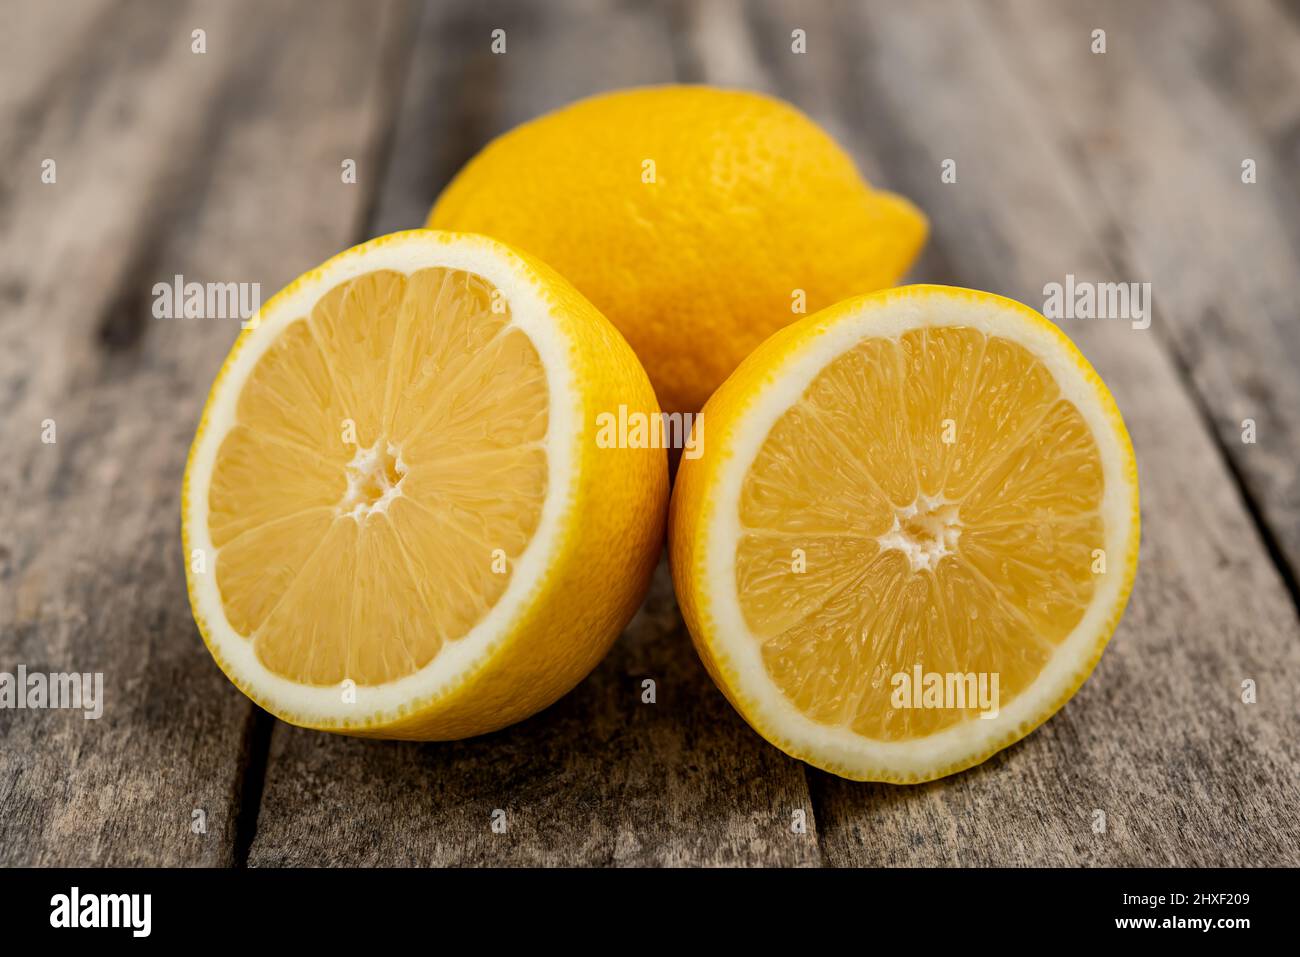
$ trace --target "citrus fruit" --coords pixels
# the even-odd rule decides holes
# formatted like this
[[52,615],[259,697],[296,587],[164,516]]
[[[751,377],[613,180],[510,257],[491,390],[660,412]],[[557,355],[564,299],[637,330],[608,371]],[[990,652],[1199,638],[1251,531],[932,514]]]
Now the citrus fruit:
[[694,412],[753,348],[778,328],[848,296],[894,285],[916,257],[928,231],[925,217],[906,199],[869,187],[845,152],[809,118],[784,102],[760,94],[698,86],[667,86],[618,91],[581,101],[527,123],[490,142],[450,183],[430,213],[428,226],[490,234],[541,258],[572,282],[618,327],[642,360],[666,412]]
[[664,450],[596,446],[594,418],[621,405],[656,412],[653,391],[632,352],[613,327],[560,277],[540,263],[487,238],[417,230],[379,238],[343,253],[299,278],[267,303],[235,343],[213,386],[191,450],[183,489],[183,533],[191,607],[209,650],[230,679],[258,704],[291,723],[357,734],[425,739],[457,738],[503,727],[543,708],[575,685],[597,663],[639,605],[660,550],[668,490]]
[[1136,570],[1139,528],[1136,461],[1121,416],[1105,385],[1065,335],[1032,309],[995,295],[940,286],[910,286],[850,299],[775,334],[747,359],[710,400],[702,413],[705,439],[702,457],[684,460],[674,488],[669,531],[673,578],[684,617],[707,670],[744,718],[763,736],[789,754],[844,777],[905,783],[925,781],[969,767],[1025,736],[1068,701],[1095,666],[1122,613]]

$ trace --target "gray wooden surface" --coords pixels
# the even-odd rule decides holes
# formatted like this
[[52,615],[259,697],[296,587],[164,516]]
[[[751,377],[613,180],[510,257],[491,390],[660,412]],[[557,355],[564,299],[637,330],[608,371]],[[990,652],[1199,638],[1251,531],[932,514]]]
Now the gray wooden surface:
[[[0,864],[1110,864],[1300,865],[1300,643],[1296,583],[1300,554],[1300,9],[1292,2],[798,2],[296,3],[0,0],[0,545],[0,670],[104,671],[105,715],[0,710]],[[476,740],[427,745],[347,739],[295,729],[256,710],[211,663],[188,613],[179,543],[179,478],[200,407],[238,324],[152,320],[150,287],[171,277],[260,282],[269,292],[351,243],[420,222],[441,185],[490,137],[538,113],[599,90],[671,80],[766,89],[797,103],[844,142],[872,182],[907,193],[929,213],[935,234],[913,278],[981,287],[1041,305],[1043,285],[1066,276],[1153,283],[1155,320],[1146,331],[1115,322],[1061,321],[1114,390],[1137,446],[1143,491],[1143,556],[1131,606],[1095,675],[1063,711],[1022,743],[965,774],[917,788],[853,784],[807,768],[766,745],[731,710],[694,658],[662,566],[649,600],[609,657],[568,697],[528,722]],[[640,681],[657,680],[658,704],[641,704]],[[340,183],[340,162],[357,160],[358,184]],[[494,28],[507,30],[507,55],[488,50]],[[793,29],[807,31],[807,54],[790,52]],[[1092,30],[1106,30],[1107,53],[1090,53]],[[1240,441],[1244,418],[1256,420],[1258,443]],[[206,30],[207,53],[191,53],[192,30]],[[1258,183],[1240,181],[1245,158],[1257,161]],[[957,183],[940,182],[943,160],[957,161]],[[57,161],[57,183],[39,180],[45,158]],[[1243,680],[1257,682],[1257,703],[1241,702]],[[56,421],[57,442],[40,441],[45,419]],[[489,827],[494,810],[506,812],[505,834]]]

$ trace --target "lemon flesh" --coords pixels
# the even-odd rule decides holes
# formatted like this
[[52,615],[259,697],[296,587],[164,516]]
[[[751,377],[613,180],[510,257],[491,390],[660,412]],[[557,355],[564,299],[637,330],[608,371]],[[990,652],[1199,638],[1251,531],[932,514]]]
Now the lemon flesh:
[[[1008,703],[1038,676],[1055,647],[1076,626],[1093,595],[1092,550],[1104,545],[1100,508],[1104,484],[1096,444],[1073,403],[1063,399],[1043,365],[1016,343],[963,327],[914,330],[896,339],[867,338],[832,362],[774,428],[745,478],[740,509],[744,534],[736,550],[737,587],[749,631],[760,640],[767,673],[794,705],[817,721],[846,725],[859,734],[890,741],[926,735],[977,715],[976,701],[967,709],[894,709],[891,679],[899,673],[998,673],[1001,703]],[[791,575],[791,544],[799,541],[811,574]]]
[[240,396],[236,423],[221,444],[212,478],[208,524],[216,554],[217,581],[228,621],[251,641],[265,667],[292,681],[327,686],[349,678],[360,684],[382,684],[417,671],[483,619],[509,583],[512,563],[523,553],[537,524],[546,489],[547,384],[539,357],[523,331],[509,329],[509,307],[493,312],[494,286],[464,271],[430,267],[407,275],[391,271],[372,271],[334,286],[306,316],[291,323],[255,367]]

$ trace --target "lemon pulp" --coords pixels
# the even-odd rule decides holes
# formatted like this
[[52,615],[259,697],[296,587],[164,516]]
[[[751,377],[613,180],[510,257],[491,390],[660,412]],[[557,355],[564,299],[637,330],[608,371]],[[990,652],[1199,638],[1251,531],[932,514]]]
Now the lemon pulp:
[[978,708],[894,708],[892,678],[900,673],[998,674],[1002,708],[1033,683],[1057,647],[1075,628],[1092,600],[1104,542],[1102,462],[1092,432],[1040,360],[1011,340],[959,325],[916,329],[894,338],[868,337],[827,365],[772,428],[742,482],[735,576],[741,612],[760,649],[767,674],[788,701],[811,719],[884,742],[923,737],[975,716]]
[[510,325],[510,306],[489,281],[466,271],[436,267],[412,271],[374,270],[334,286],[303,316],[291,322],[258,361],[240,394],[235,422],[219,448],[208,492],[208,522],[221,601],[229,624],[252,644],[260,663],[276,674],[305,685],[384,684],[420,670],[482,620],[507,588],[514,564],[535,533],[547,489],[548,386],[543,364],[527,334]]

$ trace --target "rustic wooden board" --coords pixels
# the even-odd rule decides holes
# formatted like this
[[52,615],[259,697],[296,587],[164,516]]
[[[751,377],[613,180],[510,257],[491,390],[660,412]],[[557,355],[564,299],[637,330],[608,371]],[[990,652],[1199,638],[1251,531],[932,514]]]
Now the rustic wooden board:
[[[236,860],[245,769],[254,746],[254,709],[211,662],[188,613],[179,535],[179,489],[185,458],[207,388],[238,329],[238,322],[153,320],[151,286],[178,273],[200,281],[260,281],[270,290],[348,243],[364,194],[339,182],[342,157],[368,155],[382,127],[379,65],[398,25],[343,1],[313,6],[313,13],[250,1],[195,5],[9,4],[18,8],[13,56],[0,57],[6,179],[0,201],[1,397],[0,497],[0,668],[104,673],[105,713],[97,722],[67,711],[0,711],[0,864],[230,864]],[[57,183],[40,185],[41,159],[56,159]],[[191,30],[207,30],[207,53],[191,53]],[[54,418],[56,443],[41,444],[41,422]],[[205,834],[191,830],[194,809],[205,811]]]
[[[1105,3],[1050,17],[1033,2],[998,8],[997,24],[1027,52],[1013,64],[1055,120],[1050,130],[1064,159],[1091,188],[1098,222],[1139,279],[1152,282],[1164,320],[1156,330],[1200,398],[1200,411],[1213,425],[1223,452],[1246,487],[1294,595],[1300,552],[1300,380],[1294,368],[1300,353],[1300,309],[1295,302],[1300,265],[1300,198],[1295,175],[1300,166],[1300,23],[1274,4]],[[1101,58],[1077,40],[1096,26],[1108,26],[1117,40]],[[1242,163],[1256,162],[1256,183],[1244,184]],[[1255,422],[1256,442],[1243,442],[1246,419]]]
[[[802,3],[774,0],[626,4],[607,0],[407,4],[5,2],[0,20],[0,402],[0,669],[104,671],[108,708],[100,722],[63,712],[0,712],[0,864],[1300,864],[1294,809],[1300,797],[1300,633],[1294,593],[1300,534],[1297,327],[1300,22],[1282,3]],[[788,759],[750,732],[712,685],[691,650],[662,565],[647,603],[606,660],[573,694],[524,724],[472,741],[428,745],[351,740],[288,727],[251,706],[209,660],[188,613],[179,545],[179,476],[207,386],[237,331],[233,323],[151,320],[149,287],[170,277],[262,281],[264,294],[357,240],[419,224],[440,187],[491,136],[545,110],[601,89],[676,79],[762,88],[796,102],[845,142],[871,180],[913,196],[931,216],[935,236],[912,277],[987,288],[1041,306],[1043,284],[1066,276],[1154,282],[1156,317],[1145,332],[1115,322],[1062,321],[1116,393],[1139,451],[1144,521],[1143,559],[1130,609],[1096,674],[1064,711],[1022,743],[961,776],[918,788],[849,784]],[[58,184],[38,185],[42,158],[58,160]],[[1240,183],[1240,158],[1259,160],[1259,182]],[[1242,446],[1239,421],[1256,418],[1260,442]],[[1087,50],[1093,28],[1108,30],[1107,54]],[[359,183],[340,183],[340,162],[357,160]],[[190,53],[192,29],[207,29],[208,53]],[[940,162],[957,159],[958,183],[940,183]],[[507,55],[489,53],[494,28],[507,30]],[[1243,679],[1259,682],[1258,704],[1240,702]],[[40,444],[43,419],[56,419],[58,443]],[[807,30],[808,53],[790,52],[794,28]],[[206,834],[191,831],[193,810],[206,811]],[[806,812],[808,832],[792,832],[794,811]]]

